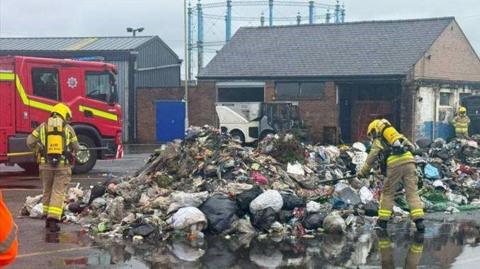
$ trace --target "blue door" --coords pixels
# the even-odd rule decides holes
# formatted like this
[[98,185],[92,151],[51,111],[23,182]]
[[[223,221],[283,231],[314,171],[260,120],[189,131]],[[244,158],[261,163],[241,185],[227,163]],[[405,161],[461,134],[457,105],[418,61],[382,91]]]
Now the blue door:
[[185,132],[185,103],[182,101],[166,101],[162,100],[160,101],[156,101],[156,138],[157,142],[165,142],[172,141],[175,139],[183,139]]

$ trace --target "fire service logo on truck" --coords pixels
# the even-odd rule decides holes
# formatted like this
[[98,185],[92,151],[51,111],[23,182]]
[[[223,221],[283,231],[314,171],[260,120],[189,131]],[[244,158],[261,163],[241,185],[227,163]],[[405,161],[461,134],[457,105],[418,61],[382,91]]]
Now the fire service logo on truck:
[[77,87],[78,83],[77,79],[74,77],[69,77],[67,81],[67,84],[69,88],[73,88],[72,89]]

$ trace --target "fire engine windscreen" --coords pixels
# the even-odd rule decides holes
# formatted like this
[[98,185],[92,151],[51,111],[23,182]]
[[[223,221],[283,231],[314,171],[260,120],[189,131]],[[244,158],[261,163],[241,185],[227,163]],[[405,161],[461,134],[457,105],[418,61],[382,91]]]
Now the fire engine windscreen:
[[113,74],[106,72],[88,72],[86,75],[86,88],[87,96],[91,98],[110,103],[117,103],[118,98],[115,80]]

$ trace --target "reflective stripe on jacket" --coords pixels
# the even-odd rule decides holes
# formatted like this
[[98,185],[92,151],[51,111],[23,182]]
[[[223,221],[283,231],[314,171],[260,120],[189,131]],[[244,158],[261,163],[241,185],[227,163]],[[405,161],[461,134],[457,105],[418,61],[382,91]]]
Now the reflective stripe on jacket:
[[[42,124],[39,129],[38,132],[37,129],[32,132],[33,135],[39,138],[40,142],[43,146],[46,146],[46,135],[47,137],[46,130],[46,124]],[[75,134],[69,129],[72,128],[67,125],[67,126],[65,126],[64,134],[65,136],[65,146],[71,145],[69,144],[77,141],[77,138]],[[36,131],[38,134],[38,136],[34,135],[36,134]]]
[[[69,125],[67,124],[65,127],[64,131],[65,141],[65,147],[69,147],[70,145],[75,151],[78,147],[78,139],[73,128]],[[35,129],[31,134],[45,149],[47,143],[46,139],[47,139],[46,123],[43,123]],[[47,156],[40,156],[39,154],[38,159],[38,163],[45,163],[45,157]],[[34,143],[33,140],[29,142],[29,139],[27,139],[27,144],[32,143]],[[27,145],[31,148],[33,146],[31,145]],[[67,161],[62,161],[63,164]]]
[[[369,172],[375,161],[378,160],[378,156],[383,152],[387,150],[389,146],[382,142],[380,138],[375,138],[372,144],[372,146],[365,163],[360,172],[365,175]],[[410,151],[404,153],[399,155],[389,155],[386,161],[388,167],[395,167],[403,164],[410,163],[415,163],[415,159],[413,155]]]
[[406,163],[415,162],[415,160],[413,154],[409,151],[405,152],[405,153],[397,155],[390,155],[387,159],[387,166],[393,166]]

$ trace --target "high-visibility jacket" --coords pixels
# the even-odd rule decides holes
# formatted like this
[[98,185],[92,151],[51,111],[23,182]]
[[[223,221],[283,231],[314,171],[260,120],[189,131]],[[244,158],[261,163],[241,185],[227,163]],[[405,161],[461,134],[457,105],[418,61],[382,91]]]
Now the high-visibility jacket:
[[455,133],[458,134],[468,134],[468,129],[470,122],[470,120],[468,116],[464,115],[459,115],[454,118],[452,123],[455,129]]
[[[408,163],[415,163],[415,159],[413,155],[409,150],[404,153],[400,154],[395,154],[389,153],[389,148],[390,146],[383,142],[381,138],[374,138],[371,149],[367,157],[366,161],[361,170],[361,175],[367,175],[373,165],[379,158],[380,154],[389,154],[386,156],[386,160],[381,160],[386,162],[387,167],[396,167]],[[408,141],[407,142],[408,144],[412,144]]]
[[[33,131],[27,138],[27,146],[32,149],[35,148],[35,143],[38,142],[45,148],[46,146],[47,133],[46,129],[46,123],[43,123],[35,129]],[[70,147],[74,151],[78,151],[79,149],[78,139],[73,128],[67,124],[64,129],[65,145],[66,147]],[[46,155],[39,154],[37,161],[42,164],[46,162]],[[62,162],[68,164],[68,160],[63,156]]]
[[13,262],[16,258],[18,249],[17,232],[17,227],[13,220],[13,218],[11,214],[3,200],[3,196],[0,191],[0,268],[9,264]]

